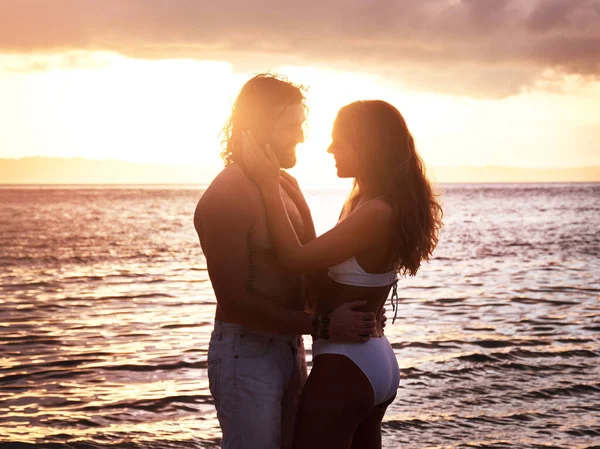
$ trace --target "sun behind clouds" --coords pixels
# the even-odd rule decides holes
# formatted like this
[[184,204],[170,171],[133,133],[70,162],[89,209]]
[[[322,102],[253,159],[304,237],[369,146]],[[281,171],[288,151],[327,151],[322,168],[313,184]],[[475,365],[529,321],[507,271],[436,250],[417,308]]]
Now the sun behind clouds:
[[[60,55],[16,55],[0,57],[0,140],[0,157],[48,156],[110,159],[159,164],[195,164],[202,167],[203,177],[213,177],[223,166],[219,156],[221,144],[220,133],[240,88],[254,73],[235,72],[229,63],[188,59],[144,60],[129,58],[111,52],[70,52]],[[271,69],[287,76],[291,81],[305,85],[309,109],[306,142],[298,147],[298,165],[292,171],[302,182],[312,184],[346,184],[336,178],[332,158],[326,152],[334,119],[339,108],[353,101],[378,98],[390,102],[402,112],[415,138],[418,149],[428,167],[451,166],[565,167],[600,165],[600,136],[597,110],[600,103],[600,85],[579,82],[575,76],[568,91],[552,92],[531,90],[505,99],[480,99],[412,91],[410,87],[384,76],[310,66],[279,66]]]

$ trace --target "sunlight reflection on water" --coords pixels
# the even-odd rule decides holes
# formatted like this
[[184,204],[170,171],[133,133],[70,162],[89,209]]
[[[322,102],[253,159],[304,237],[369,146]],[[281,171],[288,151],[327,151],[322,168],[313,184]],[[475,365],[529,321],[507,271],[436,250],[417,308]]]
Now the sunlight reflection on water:
[[[0,189],[0,329],[0,442],[68,443],[75,447],[217,447],[220,433],[207,383],[206,355],[214,311],[214,299],[206,268],[191,221],[200,190],[137,188],[115,189],[4,189]],[[600,235],[598,228],[600,185],[572,184],[568,185],[514,185],[444,186],[445,225],[435,257],[414,279],[401,280],[401,306],[396,323],[385,328],[402,368],[401,388],[384,421],[384,447],[439,448],[480,447],[518,448],[542,446],[588,448],[600,440]],[[343,191],[307,190],[319,233],[334,225],[343,200]]]

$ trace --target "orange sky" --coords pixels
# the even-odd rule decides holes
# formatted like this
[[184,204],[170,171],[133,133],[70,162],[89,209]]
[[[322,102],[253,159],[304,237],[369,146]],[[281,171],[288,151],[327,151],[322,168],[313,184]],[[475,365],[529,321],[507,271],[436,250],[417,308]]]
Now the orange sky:
[[331,158],[325,153],[332,121],[338,108],[356,99],[381,98],[391,102],[404,114],[428,166],[496,165],[522,167],[568,167],[600,164],[600,0],[510,0],[346,1],[265,2],[225,1],[218,2],[105,0],[98,2],[55,0],[48,2],[0,2],[0,157],[59,156],[118,159],[143,162],[199,164],[211,172],[220,168],[218,135],[238,89],[256,71],[276,70],[309,87],[309,136],[299,149],[298,176],[308,182],[334,177]]

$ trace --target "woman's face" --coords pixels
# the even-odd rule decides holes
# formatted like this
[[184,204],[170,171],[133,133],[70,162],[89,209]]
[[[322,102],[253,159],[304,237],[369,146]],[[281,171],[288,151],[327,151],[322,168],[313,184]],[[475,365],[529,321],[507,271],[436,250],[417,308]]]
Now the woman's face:
[[333,154],[337,171],[337,177],[344,178],[359,177],[361,170],[361,165],[359,156],[355,149],[348,141],[344,139],[339,131],[338,127],[334,124],[332,135],[332,142],[326,152]]

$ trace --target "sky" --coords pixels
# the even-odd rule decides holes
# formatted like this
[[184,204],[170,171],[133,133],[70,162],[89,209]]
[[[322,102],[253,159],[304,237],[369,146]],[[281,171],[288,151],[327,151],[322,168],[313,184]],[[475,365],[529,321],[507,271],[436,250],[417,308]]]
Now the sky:
[[331,156],[326,154],[332,123],[338,108],[355,100],[379,98],[390,102],[401,111],[414,135],[420,153],[428,166],[495,166],[553,168],[600,165],[600,26],[600,0],[359,0],[294,2],[227,0],[217,2],[182,0],[82,0],[22,1],[0,0],[0,159],[33,156],[77,157],[171,164],[199,164],[209,176],[221,169],[219,134],[239,89],[253,74],[268,70],[282,73],[292,81],[306,85],[309,110],[307,141],[298,147],[297,177],[311,183],[335,177]]

